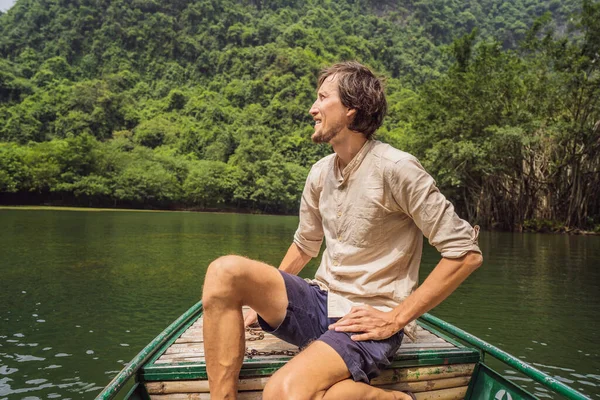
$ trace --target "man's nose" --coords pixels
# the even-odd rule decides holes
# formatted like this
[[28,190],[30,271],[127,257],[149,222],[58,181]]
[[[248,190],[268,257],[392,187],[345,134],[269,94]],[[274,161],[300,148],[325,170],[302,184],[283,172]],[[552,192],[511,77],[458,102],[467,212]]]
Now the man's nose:
[[312,105],[309,111],[309,112],[312,116],[316,116],[318,114],[318,110],[316,106],[317,101],[315,101]]

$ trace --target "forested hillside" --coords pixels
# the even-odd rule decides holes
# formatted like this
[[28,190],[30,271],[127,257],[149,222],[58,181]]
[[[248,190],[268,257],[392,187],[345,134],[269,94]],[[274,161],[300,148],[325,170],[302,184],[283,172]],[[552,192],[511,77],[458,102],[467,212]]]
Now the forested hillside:
[[327,146],[311,144],[312,123],[308,112],[314,96],[319,69],[338,60],[357,59],[385,76],[390,112],[378,137],[418,156],[460,211],[471,222],[504,229],[600,228],[600,4],[596,1],[522,0],[513,2],[440,0],[403,1],[229,0],[20,0],[0,18],[0,203],[43,203],[101,206],[249,210],[254,212],[295,213],[309,166],[332,150]]

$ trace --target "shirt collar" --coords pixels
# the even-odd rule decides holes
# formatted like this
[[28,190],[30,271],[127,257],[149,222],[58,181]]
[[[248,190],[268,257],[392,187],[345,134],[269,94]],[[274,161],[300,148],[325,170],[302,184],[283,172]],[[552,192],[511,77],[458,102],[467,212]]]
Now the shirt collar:
[[335,176],[339,184],[345,183],[349,177],[352,172],[356,170],[360,166],[367,155],[373,146],[375,141],[373,140],[367,140],[363,145],[359,151],[352,159],[340,174],[339,163],[340,161],[337,153],[335,157],[334,170]]

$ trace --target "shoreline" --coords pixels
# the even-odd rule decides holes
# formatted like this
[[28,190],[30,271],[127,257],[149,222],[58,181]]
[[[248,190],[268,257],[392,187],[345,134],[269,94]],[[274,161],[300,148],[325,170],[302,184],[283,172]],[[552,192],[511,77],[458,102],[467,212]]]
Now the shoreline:
[[[265,216],[296,216],[289,214],[275,214],[256,212],[240,209],[147,209],[125,208],[109,208],[87,207],[59,206],[49,206],[44,205],[40,206],[24,205],[0,205],[0,210],[56,211],[77,211],[100,212],[172,212],[205,213],[230,214],[247,214]],[[510,231],[505,232],[518,233],[536,233],[559,234],[578,236],[600,236],[600,232],[582,230],[578,228],[573,228],[569,229],[563,229],[555,231],[544,230],[534,231],[536,230]],[[485,229],[489,231],[500,231],[493,229]]]
[[183,208],[179,209],[152,209],[130,208],[113,208],[64,206],[48,205],[0,205],[0,210],[47,211],[79,211],[102,212],[148,212],[152,213],[169,212],[180,213],[184,212],[189,213],[204,213],[227,214],[245,214],[261,216],[297,216],[297,214],[276,214],[261,212],[255,212],[243,209],[203,209],[193,208],[187,209]]

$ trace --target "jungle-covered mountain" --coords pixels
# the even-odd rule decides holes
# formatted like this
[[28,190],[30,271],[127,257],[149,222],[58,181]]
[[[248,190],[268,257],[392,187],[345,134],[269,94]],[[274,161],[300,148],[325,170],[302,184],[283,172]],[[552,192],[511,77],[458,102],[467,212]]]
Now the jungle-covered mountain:
[[385,77],[390,111],[377,137],[419,157],[463,217],[485,226],[505,229],[588,228],[600,227],[600,76],[600,4],[596,1],[477,0],[327,1],[303,0],[20,0],[0,18],[0,203],[246,210],[256,212],[295,213],[309,166],[332,150],[328,146],[311,144],[312,121],[308,113],[320,69],[336,61],[354,59],[365,63]]

